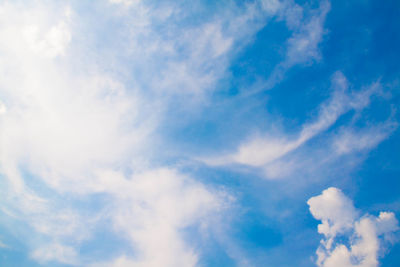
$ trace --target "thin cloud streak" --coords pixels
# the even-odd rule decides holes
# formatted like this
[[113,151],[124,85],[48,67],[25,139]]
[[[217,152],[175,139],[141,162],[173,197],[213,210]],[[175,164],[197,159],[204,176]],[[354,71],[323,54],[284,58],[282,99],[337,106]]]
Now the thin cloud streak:
[[[269,177],[280,177],[279,173],[276,173],[277,168],[282,170],[284,176],[285,168],[288,172],[291,168],[283,167],[279,161],[294,151],[298,150],[308,142],[327,130],[334,125],[339,118],[348,112],[353,111],[357,113],[368,107],[374,95],[379,95],[381,91],[381,84],[375,83],[366,88],[356,91],[351,92],[346,77],[340,72],[336,72],[332,78],[332,86],[333,92],[330,98],[319,106],[316,118],[310,122],[306,122],[301,126],[302,130],[296,134],[290,134],[281,133],[275,136],[268,136],[268,134],[259,134],[242,143],[238,148],[236,152],[226,155],[201,159],[207,164],[211,166],[216,166],[237,164],[257,168],[265,168]],[[396,127],[396,123],[389,121],[377,130],[381,134],[370,141],[366,134],[364,138],[367,138],[368,146],[373,147],[387,137]],[[354,146],[347,145],[349,152],[357,149],[367,148],[367,144],[363,145],[354,143]],[[342,147],[344,150],[345,142],[344,138],[339,138],[334,141],[337,146],[340,146],[340,139],[342,142]],[[350,134],[348,134],[346,139],[350,139]],[[286,161],[285,166],[291,161]],[[361,142],[362,138],[357,140]]]

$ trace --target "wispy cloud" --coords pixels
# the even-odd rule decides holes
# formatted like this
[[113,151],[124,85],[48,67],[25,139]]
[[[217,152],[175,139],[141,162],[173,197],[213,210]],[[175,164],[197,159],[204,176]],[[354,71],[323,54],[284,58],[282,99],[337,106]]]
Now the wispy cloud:
[[[296,134],[282,132],[272,135],[259,133],[253,136],[239,146],[236,152],[226,155],[208,158],[203,161],[212,166],[229,165],[236,164],[263,169],[268,177],[272,178],[284,176],[299,168],[299,162],[294,158],[287,158],[290,154],[300,149],[310,141],[322,133],[328,131],[336,122],[340,117],[349,112],[354,111],[356,115],[370,104],[372,96],[381,94],[381,86],[379,81],[358,91],[351,91],[349,88],[349,83],[346,78],[341,72],[336,72],[332,78],[332,93],[329,99],[318,106],[316,118],[307,121],[301,126],[301,130]],[[333,141],[328,135],[326,143],[333,143],[333,149],[331,144],[326,147],[326,154],[333,155],[331,150],[336,151],[336,156],[346,153],[354,152],[373,147],[389,136],[398,125],[393,120],[388,121],[369,129],[365,129],[359,132],[354,131],[351,127],[347,128],[345,127],[339,135],[335,136]],[[311,156],[308,150],[308,157]]]
[[387,138],[391,133],[398,128],[398,123],[392,120],[393,119],[389,119],[385,122],[369,127],[360,130],[356,130],[349,127],[342,129],[334,139],[333,143],[334,151],[338,154],[346,154],[351,153],[355,151],[362,151],[370,149],[374,147]]
[[118,266],[119,262],[129,262],[134,266],[158,266],[162,265],[171,266],[195,266],[198,260],[196,252],[185,243],[180,233],[185,227],[192,225],[207,225],[207,217],[223,209],[224,205],[228,203],[224,193],[211,191],[201,184],[180,174],[176,171],[165,168],[137,174],[127,179],[119,173],[106,172],[100,173],[101,181],[95,190],[110,192],[114,195],[115,200],[108,214],[114,225],[115,231],[124,233],[136,250],[136,255],[133,259],[123,255],[112,264]]
[[[283,80],[287,71],[291,68],[297,65],[310,65],[321,60],[320,45],[327,31],[324,27],[325,20],[331,6],[329,1],[321,1],[318,8],[310,10],[306,10],[302,7],[292,1],[265,1],[264,5],[267,10],[273,10],[278,15],[278,19],[285,21],[288,28],[292,31],[292,35],[286,42],[284,59],[274,67],[272,71],[262,83],[254,89],[242,93],[246,95],[256,93],[261,89],[266,90],[271,89]],[[305,15],[306,12],[310,14]]]
[[[101,20],[95,23],[122,22],[115,35],[122,44],[103,38],[93,24],[80,25],[77,21],[87,19],[88,14],[78,13],[76,2],[44,4],[34,3],[27,5],[5,2],[0,5],[1,21],[0,32],[1,36],[1,113],[0,117],[1,137],[0,167],[3,176],[1,194],[1,210],[7,216],[8,226],[34,232],[25,241],[32,250],[31,257],[40,262],[59,262],[69,264],[83,264],[78,248],[82,242],[90,238],[95,228],[106,221],[112,221],[114,234],[125,236],[131,245],[131,251],[116,259],[116,264],[124,259],[132,264],[146,266],[195,266],[198,258],[196,249],[185,242],[181,232],[185,228],[205,223],[208,216],[222,210],[228,199],[223,191],[209,188],[171,166],[160,166],[153,151],[161,137],[155,130],[165,121],[164,113],[172,105],[191,105],[182,100],[206,95],[227,68],[230,53],[235,42],[245,42],[245,37],[255,33],[262,23],[257,20],[255,9],[251,4],[242,11],[233,4],[221,18],[209,17],[189,26],[182,25],[188,18],[178,5],[170,3],[160,7],[138,1],[112,1],[93,4],[111,9],[109,14],[96,14]],[[112,201],[98,210],[81,207],[69,199],[90,198],[97,194],[107,195]],[[89,49],[97,42],[102,43],[102,50],[95,53]],[[101,262],[102,259],[88,259],[86,263]],[[163,29],[165,24],[170,25],[171,32]]]

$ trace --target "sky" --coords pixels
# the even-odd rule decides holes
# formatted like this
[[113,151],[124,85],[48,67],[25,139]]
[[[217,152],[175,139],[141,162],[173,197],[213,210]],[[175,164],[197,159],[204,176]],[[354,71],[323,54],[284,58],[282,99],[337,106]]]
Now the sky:
[[1,0],[0,5],[0,266],[179,267],[209,266],[318,267],[400,267],[400,109],[400,36],[400,1],[346,0],[219,0],[166,1],[140,0]]

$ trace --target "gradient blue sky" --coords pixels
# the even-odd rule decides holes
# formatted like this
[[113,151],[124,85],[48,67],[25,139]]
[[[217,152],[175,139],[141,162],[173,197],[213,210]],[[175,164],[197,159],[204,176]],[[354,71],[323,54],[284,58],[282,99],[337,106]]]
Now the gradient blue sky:
[[399,224],[400,212],[400,136],[399,132],[400,76],[400,2],[370,0],[338,1],[251,0],[189,1],[102,0],[94,1],[6,0],[0,2],[0,266],[117,266],[121,267],[258,266],[382,267],[400,266]]

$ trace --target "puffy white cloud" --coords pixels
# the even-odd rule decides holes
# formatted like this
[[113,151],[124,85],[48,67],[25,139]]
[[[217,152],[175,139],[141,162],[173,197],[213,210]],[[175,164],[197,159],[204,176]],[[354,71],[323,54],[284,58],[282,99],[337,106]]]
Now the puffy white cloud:
[[[323,191],[321,195],[309,199],[307,203],[314,218],[321,221],[323,223],[318,225],[318,233],[325,235],[317,251],[317,262],[318,266],[325,267],[344,266],[342,267],[371,267],[378,266],[378,260],[379,256],[382,251],[382,247],[385,242],[393,240],[392,234],[399,229],[397,220],[393,212],[380,212],[379,216],[365,215],[361,217],[350,199],[343,194],[339,189],[332,187]],[[345,242],[343,238],[347,239]]]
[[346,197],[339,189],[333,187],[326,190],[319,196],[311,198],[307,202],[310,207],[310,211],[315,218],[323,222],[318,227],[318,232],[328,237],[336,236],[338,233],[342,233],[347,230],[353,227],[353,223],[358,214],[355,209],[351,200]]

